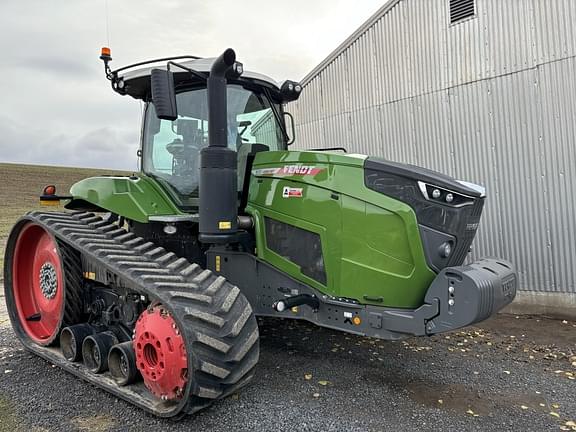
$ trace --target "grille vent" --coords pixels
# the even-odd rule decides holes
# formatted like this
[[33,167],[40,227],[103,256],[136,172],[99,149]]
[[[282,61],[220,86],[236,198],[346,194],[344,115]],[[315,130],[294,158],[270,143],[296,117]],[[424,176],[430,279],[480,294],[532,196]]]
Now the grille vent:
[[457,23],[468,18],[475,16],[475,0],[450,0],[450,20],[451,24]]

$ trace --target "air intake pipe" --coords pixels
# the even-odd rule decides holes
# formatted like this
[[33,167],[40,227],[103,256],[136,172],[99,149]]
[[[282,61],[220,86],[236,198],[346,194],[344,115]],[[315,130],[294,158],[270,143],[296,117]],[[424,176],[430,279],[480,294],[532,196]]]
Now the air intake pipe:
[[[221,244],[234,241],[238,230],[237,219],[238,196],[237,191],[237,152],[228,148],[227,95],[227,74],[234,68],[236,57],[234,50],[228,49],[214,61],[207,81],[209,133],[209,145],[200,151],[200,173],[199,196],[200,200],[199,211],[200,216],[199,231],[199,240],[204,243]],[[241,64],[233,71],[241,74]]]

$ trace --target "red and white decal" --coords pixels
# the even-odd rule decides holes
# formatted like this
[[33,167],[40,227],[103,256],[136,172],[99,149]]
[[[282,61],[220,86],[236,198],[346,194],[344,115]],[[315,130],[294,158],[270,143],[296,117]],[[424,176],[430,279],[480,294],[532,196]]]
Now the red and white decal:
[[285,187],[283,188],[283,192],[282,194],[283,198],[301,198],[303,195],[303,189],[301,188],[297,188]]
[[256,170],[252,173],[257,176],[282,176],[280,177],[289,176],[314,176],[321,172],[325,170],[325,168],[319,168],[314,166],[300,165],[286,165],[282,167],[272,168],[267,168]]

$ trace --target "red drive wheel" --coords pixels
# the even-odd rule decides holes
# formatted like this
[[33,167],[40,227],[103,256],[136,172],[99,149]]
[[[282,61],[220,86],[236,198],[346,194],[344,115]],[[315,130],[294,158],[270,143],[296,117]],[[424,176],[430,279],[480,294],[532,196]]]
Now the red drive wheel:
[[45,346],[51,344],[58,335],[63,320],[65,299],[64,292],[64,282],[62,261],[54,238],[43,227],[28,222],[20,231],[16,240],[12,265],[12,292],[19,324],[28,337],[38,344]]
[[164,400],[176,400],[182,397],[188,378],[188,371],[187,356],[184,339],[181,334],[175,321],[160,304],[144,311],[140,316],[136,324],[133,344],[136,357],[136,365],[142,376],[146,387],[156,396]]

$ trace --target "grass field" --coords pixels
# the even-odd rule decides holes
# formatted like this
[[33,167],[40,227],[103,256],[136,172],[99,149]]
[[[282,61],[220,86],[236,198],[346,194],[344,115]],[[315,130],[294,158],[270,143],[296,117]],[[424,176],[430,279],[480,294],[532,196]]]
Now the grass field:
[[60,209],[64,207],[41,207],[39,203],[39,197],[45,185],[52,184],[56,186],[58,194],[68,194],[71,185],[84,178],[104,174],[127,174],[114,171],[96,169],[27,165],[0,163],[0,269],[0,281],[3,277],[3,263],[5,243],[11,228],[18,218],[28,211],[38,209],[47,210]]

